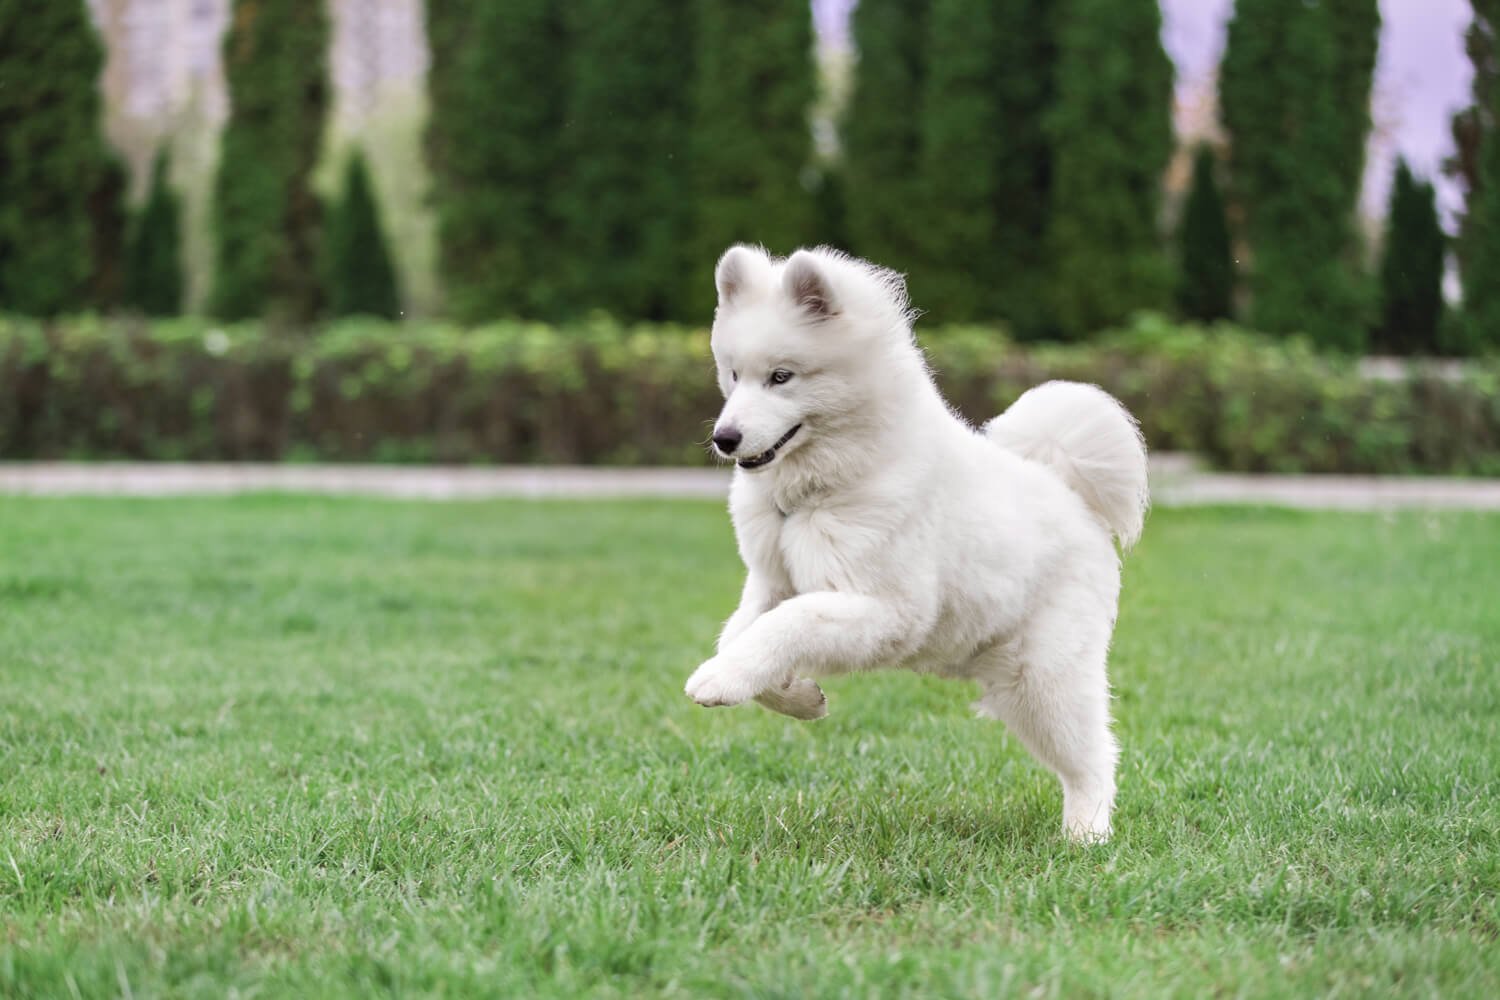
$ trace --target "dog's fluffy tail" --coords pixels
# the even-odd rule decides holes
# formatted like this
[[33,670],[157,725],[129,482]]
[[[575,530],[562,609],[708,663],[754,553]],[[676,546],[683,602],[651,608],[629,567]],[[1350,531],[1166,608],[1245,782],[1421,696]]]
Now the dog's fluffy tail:
[[1022,456],[1049,466],[1074,490],[1101,519],[1125,549],[1133,545],[1140,537],[1149,503],[1146,448],[1135,418],[1113,397],[1095,385],[1054,380],[1028,390],[1003,413],[986,424],[983,431],[990,440]]

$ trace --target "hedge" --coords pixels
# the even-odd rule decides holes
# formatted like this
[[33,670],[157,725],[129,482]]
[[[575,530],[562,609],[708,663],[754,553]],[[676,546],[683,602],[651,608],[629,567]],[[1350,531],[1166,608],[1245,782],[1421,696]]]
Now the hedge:
[[[0,459],[320,460],[473,463],[703,464],[708,430],[719,406],[705,331],[661,326],[624,326],[602,319],[563,328],[511,321],[474,328],[348,320],[302,335],[254,324],[220,325],[196,318],[153,322],[85,317],[54,322],[0,316]],[[1401,381],[1365,379],[1351,360],[1318,354],[1301,341],[1270,340],[1232,327],[1177,326],[1147,316],[1088,345],[1018,347],[993,328],[953,327],[924,332],[922,340],[945,392],[960,411],[977,422],[1001,410],[1025,388],[1051,377],[1096,382],[1118,395],[1138,416],[1152,448],[1195,452],[1224,469],[1283,472],[1500,474],[1500,361],[1474,362],[1457,377],[1416,373]]]

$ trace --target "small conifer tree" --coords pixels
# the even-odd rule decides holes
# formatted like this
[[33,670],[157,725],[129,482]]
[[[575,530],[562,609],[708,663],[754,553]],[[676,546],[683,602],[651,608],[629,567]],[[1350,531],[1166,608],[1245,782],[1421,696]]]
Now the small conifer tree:
[[399,288],[369,171],[364,155],[356,150],[348,157],[340,195],[330,216],[327,243],[327,295],[329,311],[336,316],[365,315],[394,319],[400,315]]
[[1224,203],[1215,177],[1216,159],[1212,150],[1204,144],[1195,154],[1192,186],[1184,208],[1179,237],[1178,308],[1185,318],[1208,322],[1232,317],[1235,273]]
[[1432,354],[1439,350],[1438,336],[1443,312],[1442,286],[1446,239],[1439,222],[1433,185],[1415,179],[1404,160],[1398,160],[1392,187],[1385,240],[1380,268],[1381,316],[1374,340],[1376,349],[1398,354]]
[[155,155],[147,198],[137,218],[130,238],[126,269],[126,302],[150,316],[173,316],[181,312],[183,296],[183,276],[181,256],[181,222],[179,199],[169,186],[169,155],[164,148]]

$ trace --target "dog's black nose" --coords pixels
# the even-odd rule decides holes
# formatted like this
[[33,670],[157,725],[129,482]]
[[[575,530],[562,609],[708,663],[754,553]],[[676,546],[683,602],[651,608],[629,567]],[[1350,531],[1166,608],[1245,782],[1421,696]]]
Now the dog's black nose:
[[716,430],[712,439],[719,451],[726,455],[732,454],[742,441],[742,433],[735,428],[727,428],[722,430]]

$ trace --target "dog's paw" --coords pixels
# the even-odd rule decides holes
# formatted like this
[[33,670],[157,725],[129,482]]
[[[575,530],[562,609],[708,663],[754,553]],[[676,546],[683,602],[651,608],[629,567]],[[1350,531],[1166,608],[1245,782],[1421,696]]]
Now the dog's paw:
[[685,687],[686,694],[700,705],[707,707],[732,706],[748,701],[759,693],[759,688],[747,671],[720,655],[712,658],[702,664],[689,679]]
[[1108,821],[1097,823],[1075,821],[1064,824],[1064,833],[1068,840],[1075,844],[1082,845],[1101,845],[1106,843],[1111,839],[1112,833],[1111,827]]
[[827,700],[821,688],[811,680],[796,678],[784,686],[771,688],[756,696],[756,700],[766,708],[802,721],[813,721],[827,716]]

